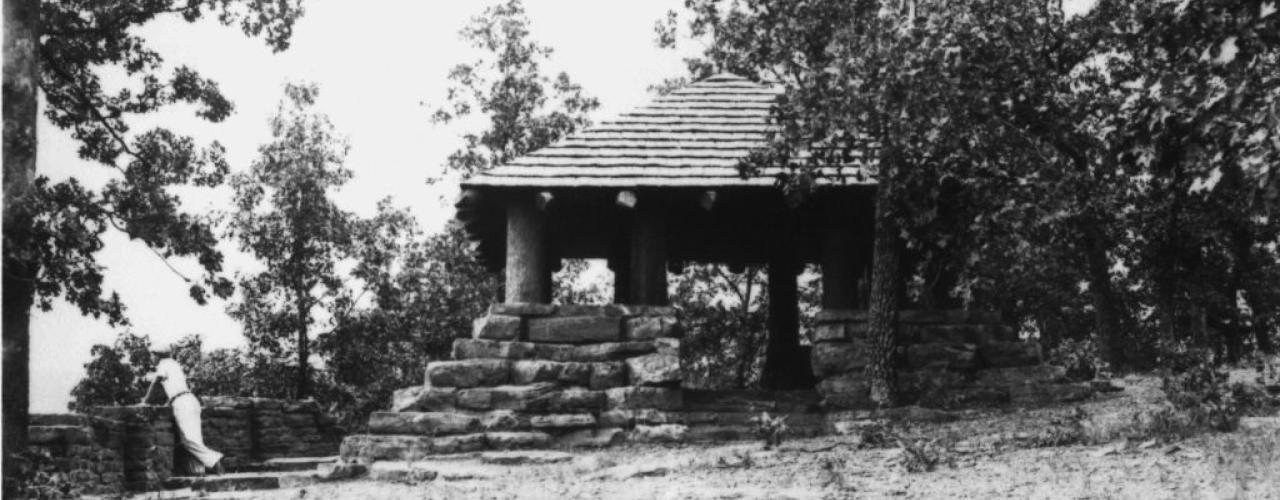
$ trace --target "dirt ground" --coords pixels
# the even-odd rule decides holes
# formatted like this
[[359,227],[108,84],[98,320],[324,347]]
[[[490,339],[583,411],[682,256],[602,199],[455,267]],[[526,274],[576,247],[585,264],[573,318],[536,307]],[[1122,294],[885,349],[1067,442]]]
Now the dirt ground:
[[[440,472],[436,480],[419,482],[363,480],[310,485],[304,488],[254,493],[253,498],[300,499],[454,499],[465,498],[490,499],[761,499],[924,498],[1010,499],[1213,498],[1280,499],[1280,429],[1274,416],[1256,420],[1264,425],[1229,433],[1210,433],[1174,440],[1124,438],[1124,425],[1092,429],[1095,445],[1048,446],[1039,438],[1055,419],[1081,410],[1100,422],[1127,422],[1137,410],[1158,404],[1159,392],[1149,379],[1121,381],[1127,391],[1080,405],[1032,410],[972,413],[957,421],[897,427],[889,440],[870,444],[866,433],[788,440],[779,449],[764,451],[762,443],[742,442],[714,445],[632,445],[605,450],[573,452],[573,459],[555,464],[498,466],[481,464],[476,456],[457,456],[416,463],[411,466]],[[930,471],[908,472],[902,464],[905,453],[898,438],[908,443],[936,439],[940,463]]]

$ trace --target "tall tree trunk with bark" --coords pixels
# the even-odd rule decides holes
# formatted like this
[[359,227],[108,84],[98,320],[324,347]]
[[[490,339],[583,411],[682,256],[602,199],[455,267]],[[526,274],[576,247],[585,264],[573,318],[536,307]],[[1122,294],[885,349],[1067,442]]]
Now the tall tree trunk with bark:
[[1084,234],[1084,244],[1088,271],[1090,296],[1094,307],[1095,328],[1104,359],[1114,371],[1126,365],[1118,299],[1114,291],[1109,271],[1111,266],[1107,253],[1107,244],[1100,230],[1096,226],[1096,222],[1085,223]]
[[[34,301],[38,263],[26,247],[30,241],[33,221],[28,199],[36,169],[37,148],[38,78],[39,2],[35,0],[5,0],[3,4],[3,123],[3,193],[4,199],[3,236],[3,351],[3,450],[5,454],[21,452],[26,446],[29,400],[29,337],[30,311]],[[4,460],[4,475],[10,478],[12,461]]]
[[878,407],[893,407],[897,402],[895,357],[896,321],[898,312],[901,250],[899,238],[900,230],[891,208],[895,202],[895,188],[891,163],[881,163],[882,172],[879,177],[875,210],[874,235],[874,247],[869,298],[869,315],[870,359],[866,370],[870,384],[870,399]]

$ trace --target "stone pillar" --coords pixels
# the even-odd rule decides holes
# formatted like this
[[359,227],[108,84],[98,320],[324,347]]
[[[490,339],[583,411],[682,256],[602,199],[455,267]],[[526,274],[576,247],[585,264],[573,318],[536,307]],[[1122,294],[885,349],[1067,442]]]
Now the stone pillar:
[[666,261],[667,235],[664,208],[658,201],[651,197],[646,200],[641,200],[634,210],[629,248],[630,271],[628,300],[634,304],[645,305],[666,305],[668,301],[667,290]]
[[551,303],[551,262],[546,214],[537,208],[532,197],[525,196],[510,201],[507,206],[507,242],[505,276],[505,303]]
[[833,192],[826,201],[826,211],[823,225],[822,248],[822,270],[823,288],[822,307],[828,310],[850,310],[857,308],[857,282],[862,266],[860,257],[861,253],[857,239],[857,225],[859,220],[854,212],[853,194],[846,192]]

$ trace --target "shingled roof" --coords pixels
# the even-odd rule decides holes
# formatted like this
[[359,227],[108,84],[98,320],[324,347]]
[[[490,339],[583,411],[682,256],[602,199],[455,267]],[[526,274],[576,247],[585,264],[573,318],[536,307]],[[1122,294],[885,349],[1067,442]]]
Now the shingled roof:
[[749,179],[740,176],[737,164],[754,150],[767,146],[768,133],[776,126],[771,122],[770,108],[782,92],[780,87],[758,83],[730,74],[720,74],[699,81],[656,98],[648,105],[575,133],[551,145],[479,174],[462,183],[464,188],[477,187],[703,187],[770,186],[775,184],[778,168]]

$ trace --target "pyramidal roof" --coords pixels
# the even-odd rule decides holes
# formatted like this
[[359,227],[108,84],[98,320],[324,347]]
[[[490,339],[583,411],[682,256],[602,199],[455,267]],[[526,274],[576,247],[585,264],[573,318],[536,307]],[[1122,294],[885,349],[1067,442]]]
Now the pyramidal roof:
[[777,182],[769,170],[759,176],[743,180],[737,165],[753,151],[768,146],[768,133],[777,126],[771,122],[770,108],[784,90],[777,86],[757,83],[732,74],[718,74],[660,96],[645,106],[574,133],[553,144],[481,173],[462,183],[464,187],[692,187],[771,186]]

